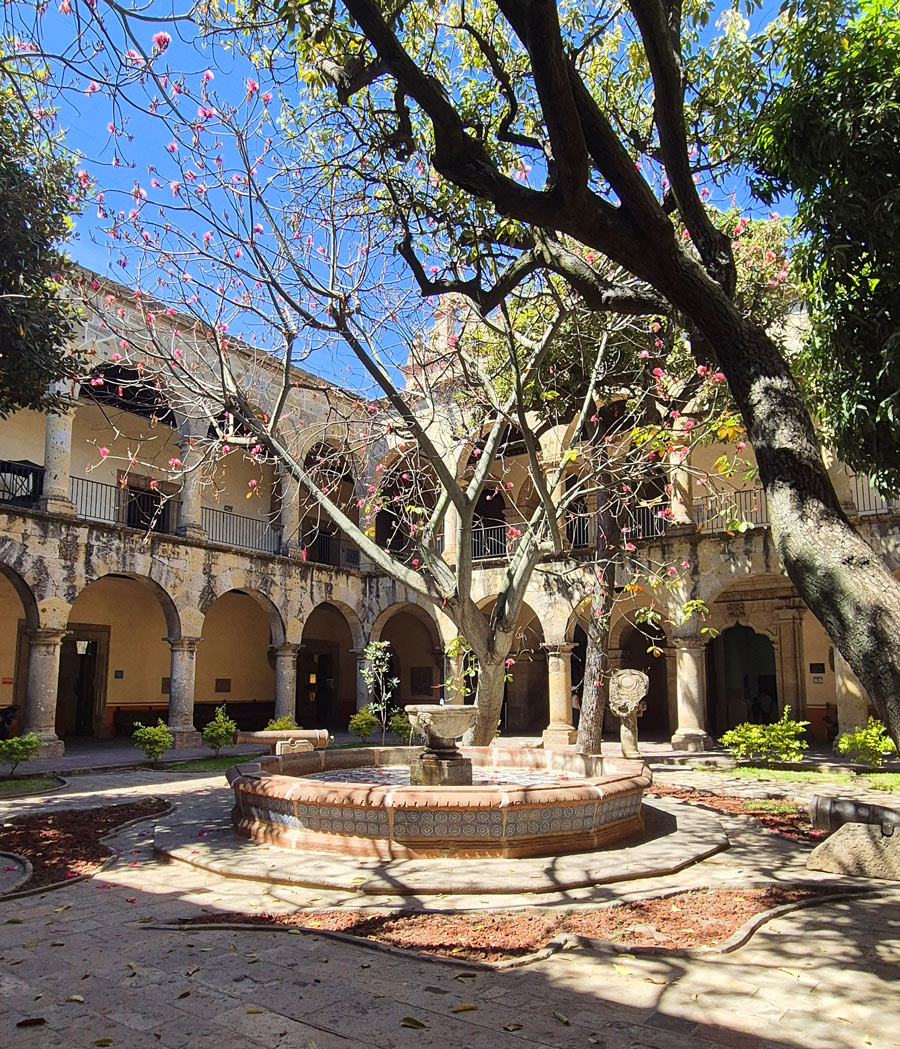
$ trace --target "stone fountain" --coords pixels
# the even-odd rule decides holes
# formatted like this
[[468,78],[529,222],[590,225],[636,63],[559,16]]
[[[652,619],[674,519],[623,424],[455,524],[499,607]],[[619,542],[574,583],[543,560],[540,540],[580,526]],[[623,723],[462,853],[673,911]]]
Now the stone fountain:
[[414,729],[426,737],[426,746],[419,756],[410,763],[410,784],[418,786],[472,786],[472,761],[459,752],[456,742],[474,725],[477,715],[477,707],[460,704],[440,705],[434,704],[406,705],[405,710]]

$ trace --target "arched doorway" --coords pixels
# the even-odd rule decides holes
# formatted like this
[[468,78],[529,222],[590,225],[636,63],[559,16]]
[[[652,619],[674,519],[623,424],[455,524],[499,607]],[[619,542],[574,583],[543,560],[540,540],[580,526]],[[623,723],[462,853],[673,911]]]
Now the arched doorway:
[[223,704],[241,729],[262,729],[274,712],[274,667],[268,648],[283,641],[283,631],[278,620],[273,631],[271,616],[278,613],[259,604],[263,598],[236,588],[219,596],[207,610],[202,629],[202,642],[197,650],[196,664],[194,725],[200,730],[214,717],[215,709]]
[[91,583],[79,594],[70,611],[66,636],[62,641],[57,699],[56,734],[61,738],[130,735],[135,719],[150,724],[167,715],[170,650],[164,638],[170,635],[169,623],[155,592],[156,584],[124,575],[109,574]]
[[0,716],[9,736],[17,734],[24,723],[29,648],[26,630],[38,626],[37,606],[30,588],[19,575],[5,565],[0,567]]
[[620,666],[624,669],[640,670],[648,675],[649,685],[646,700],[646,709],[639,721],[639,734],[643,740],[668,740],[674,730],[670,723],[668,694],[667,671],[665,652],[667,640],[663,630],[648,623],[640,626],[628,624],[620,636]]
[[[527,604],[523,604],[516,625],[514,639],[508,657],[514,661],[509,668],[510,680],[506,683],[500,722],[500,733],[508,735],[540,735],[549,723],[549,693],[548,670],[542,626],[535,612]],[[489,615],[495,601],[490,600],[481,607],[485,615]]]
[[398,678],[398,685],[393,696],[393,705],[400,707],[410,703],[438,703],[442,693],[441,687],[442,661],[439,657],[440,645],[436,625],[426,613],[411,606],[398,606],[397,610],[392,612],[381,628],[377,640],[390,642],[392,658],[392,676]]
[[749,627],[738,624],[725,630],[711,642],[707,649],[708,723],[710,733],[717,738],[735,725],[745,722],[769,723],[777,719],[779,704],[777,689],[775,650],[771,639]]
[[323,603],[315,608],[306,621],[298,661],[296,714],[297,723],[305,728],[322,728],[346,730],[349,719],[356,711],[356,655],[353,651],[353,635],[344,614],[336,605]]

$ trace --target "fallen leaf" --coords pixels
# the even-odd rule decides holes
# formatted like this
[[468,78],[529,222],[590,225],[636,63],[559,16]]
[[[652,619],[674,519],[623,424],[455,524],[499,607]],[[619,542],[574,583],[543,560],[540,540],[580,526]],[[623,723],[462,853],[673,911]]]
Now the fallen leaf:
[[261,1015],[263,1012],[263,1010],[258,1008],[249,1008],[245,1011],[250,1015]]
[[478,1006],[471,1003],[465,1003],[465,1002],[458,1005],[452,1009],[452,1013],[461,1013],[478,1010]]
[[631,975],[629,970],[625,966],[618,963],[613,963],[613,968],[619,975],[623,976],[627,976]]
[[113,1046],[114,1044],[113,1040],[108,1038],[101,1038],[94,1041],[93,1045],[99,1049],[102,1049],[102,1047],[106,1047]]
[[564,1025],[569,1025],[570,1021],[568,1017],[561,1013],[553,1009],[552,1013],[553,1017],[559,1022]]
[[462,981],[470,979],[474,979],[477,975],[477,973],[471,972],[462,972],[455,975],[454,978],[455,980]]
[[427,1029],[427,1025],[423,1022],[412,1016],[404,1016],[400,1022],[400,1026],[420,1030]]
[[23,919],[17,917],[14,917],[7,919],[6,924],[14,924],[18,925],[23,924]]
[[76,994],[72,994],[65,999],[66,1002],[83,1003],[85,1000],[83,996]]
[[518,1031],[523,1029],[523,1025],[515,1022],[511,1022],[505,1025],[504,1025],[503,1029],[509,1032],[513,1032]]
[[55,908],[55,912],[58,913],[64,912],[65,910],[70,909],[71,905],[65,904]]
[[178,995],[178,1000],[182,1000],[191,995],[191,991],[187,990],[182,992],[182,993]]

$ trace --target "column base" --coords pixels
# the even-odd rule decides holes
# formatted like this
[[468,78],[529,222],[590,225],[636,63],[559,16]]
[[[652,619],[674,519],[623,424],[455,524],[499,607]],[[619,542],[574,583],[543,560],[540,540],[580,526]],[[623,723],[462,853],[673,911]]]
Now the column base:
[[65,752],[64,742],[53,733],[37,733],[41,743],[41,748],[36,757],[38,759],[53,759],[63,757]]
[[671,739],[671,745],[674,750],[692,752],[700,752],[712,750],[714,746],[714,741],[704,730],[689,730],[682,732],[676,732]]
[[38,502],[38,509],[50,513],[68,516],[77,516],[78,512],[77,507],[69,499],[60,497],[42,497]]
[[560,724],[551,724],[542,732],[542,739],[544,746],[557,746],[570,745],[575,743],[577,738],[577,730],[570,725]]
[[203,742],[201,733],[192,726],[188,727],[176,727],[168,726],[168,730],[174,738],[173,749],[179,750],[202,747]]
[[180,537],[188,538],[193,540],[204,541],[208,539],[208,533],[206,529],[198,524],[187,523],[179,525],[176,529],[176,534]]

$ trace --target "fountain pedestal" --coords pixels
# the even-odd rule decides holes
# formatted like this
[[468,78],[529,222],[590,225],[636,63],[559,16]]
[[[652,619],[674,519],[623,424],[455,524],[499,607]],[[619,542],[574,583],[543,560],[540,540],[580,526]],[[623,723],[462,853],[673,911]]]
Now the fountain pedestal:
[[426,745],[419,757],[410,763],[410,785],[429,786],[472,786],[472,762],[458,751],[456,743],[473,725],[477,716],[477,710],[474,706],[421,704],[406,706],[405,710],[414,729],[424,734],[426,738]]

